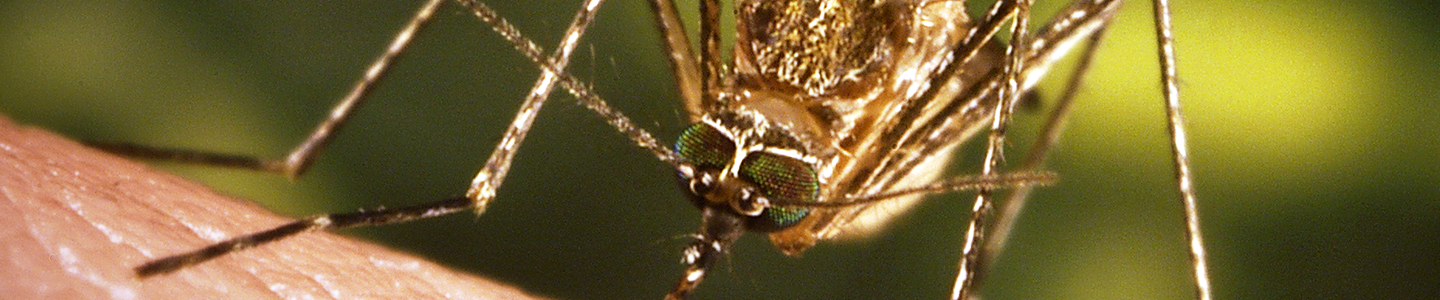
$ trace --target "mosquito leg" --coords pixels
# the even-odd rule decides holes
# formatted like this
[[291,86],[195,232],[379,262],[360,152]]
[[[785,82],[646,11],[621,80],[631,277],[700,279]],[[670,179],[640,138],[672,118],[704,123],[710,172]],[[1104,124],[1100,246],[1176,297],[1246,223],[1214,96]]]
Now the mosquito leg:
[[[309,231],[396,223],[442,215],[470,209],[483,210],[485,202],[491,198],[475,198],[473,192],[465,196],[412,207],[320,216],[300,220],[268,230],[236,238],[187,253],[168,257],[153,261],[136,268],[137,274],[142,277],[163,274],[212,259],[228,253],[257,246]],[[499,174],[492,183],[497,186],[508,166],[509,158],[513,157],[514,145],[518,145],[530,123],[548,93],[549,88],[555,81],[555,69],[547,69],[537,83],[534,91],[519,115],[501,143],[481,174]],[[570,52],[574,47],[585,26],[593,17],[600,0],[591,0],[576,18],[561,48],[552,61],[563,65]],[[408,40],[413,31],[407,30],[398,40]],[[492,168],[500,168],[499,173],[486,173]],[[504,158],[502,163],[493,163],[498,157]],[[493,198],[493,189],[489,191]]]
[[1196,299],[1205,300],[1212,299],[1205,252],[1199,221],[1196,196],[1194,190],[1188,162],[1187,137],[1184,128],[1184,118],[1181,111],[1177,82],[1177,73],[1175,64],[1174,41],[1168,0],[1154,0],[1153,8],[1161,73],[1161,80],[1167,111],[1168,127],[1172,137],[1172,151],[1175,162],[1177,187],[1185,214],[1186,228],[1196,287]]
[[[956,120],[973,116],[983,117],[983,112],[971,114],[960,114],[956,112],[992,91],[990,76],[997,71],[987,69],[971,87],[957,96],[939,96],[961,74],[963,65],[978,56],[1001,26],[1014,12],[1013,2],[996,1],[987,11],[982,20],[969,29],[962,38],[952,47],[951,62],[936,73],[923,94],[903,106],[905,111],[898,112],[893,123],[901,125],[888,127],[878,138],[865,141],[861,149],[878,148],[876,157],[890,157],[877,165],[877,169],[893,171],[873,172],[867,176],[859,176],[844,184],[862,186],[881,184],[903,174],[908,174],[909,170],[931,156],[924,148],[933,143],[934,136],[953,137],[963,136],[965,133],[925,134],[919,133],[936,132],[943,127],[961,127],[961,131],[970,126],[955,126]],[[890,155],[896,151],[909,151],[917,155]],[[937,104],[944,108],[934,112],[924,110]],[[926,116],[951,116],[925,120]],[[900,145],[905,149],[888,145]]]
[[718,97],[720,76],[722,72],[720,50],[720,30],[719,26],[720,10],[720,4],[718,0],[702,0],[699,7],[701,16],[700,31],[701,38],[700,57],[702,66],[701,75],[703,91],[701,106],[709,106],[718,105]]
[[669,0],[650,0],[649,2],[656,19],[656,24],[663,37],[663,44],[675,78],[680,95],[691,118],[690,122],[699,122],[698,118],[703,114],[704,106],[702,102],[702,93],[699,67],[688,40],[684,26],[673,1]]
[[472,209],[474,201],[465,197],[455,197],[441,201],[409,207],[317,216],[295,221],[275,228],[234,238],[190,252],[150,261],[134,269],[137,275],[142,278],[169,273],[180,269],[207,261],[229,253],[251,248],[311,231],[397,223],[426,218]]
[[602,99],[591,91],[577,79],[567,73],[559,72],[554,64],[544,59],[541,49],[517,30],[513,26],[491,9],[481,3],[471,0],[458,0],[461,4],[472,10],[476,17],[487,23],[519,52],[534,63],[540,68],[550,70],[558,75],[559,84],[579,100],[580,104],[596,113],[615,129],[625,135],[638,146],[651,152],[658,160],[673,165],[678,165],[679,159],[672,150],[655,138],[648,132],[635,125],[628,117],[611,107]]
[[313,162],[323,148],[329,144],[334,135],[349,119],[353,114],[354,109],[362,105],[365,98],[384,77],[394,62],[403,54],[405,49],[416,34],[429,23],[442,0],[430,0],[412,17],[406,26],[391,42],[384,52],[369,67],[363,76],[339,102],[309,136],[288,154],[284,160],[264,159],[251,156],[223,154],[210,152],[181,149],[149,147],[122,143],[90,143],[90,145],[110,152],[133,157],[166,160],[216,166],[249,169],[282,174],[293,179],[304,173]]
[[[1110,22],[1119,6],[1120,0],[1102,0],[1093,2],[1078,2],[1060,13],[1041,31],[1031,38],[1024,68],[1019,70],[1023,89],[1028,89],[1036,79],[1044,76],[1048,69],[1076,44]],[[974,83],[949,103],[940,108],[936,114],[948,117],[926,121],[904,130],[908,132],[941,132],[928,135],[905,134],[898,142],[886,141],[882,144],[912,145],[900,151],[920,154],[907,157],[930,157],[940,148],[922,148],[929,143],[916,140],[935,137],[964,138],[969,126],[958,126],[953,124],[967,124],[986,121],[993,112],[977,110],[974,114],[960,113],[967,103],[992,103],[1007,77],[1002,68],[986,70],[986,75],[971,74]],[[890,161],[882,163],[880,167],[894,169],[896,174],[907,173],[924,160],[898,156]],[[1013,3],[997,3],[991,12],[976,28],[997,28],[1004,20],[990,17],[1003,15],[998,13],[1003,7],[1015,8]],[[988,38],[962,44],[959,49],[965,49],[971,45],[978,47]],[[970,37],[984,37],[989,30],[980,30],[970,33]],[[902,123],[910,123],[914,119],[903,119]],[[989,56],[999,56],[1004,53],[994,53]],[[930,104],[921,104],[916,107],[925,107]]]
[[556,68],[542,68],[542,74],[530,91],[515,118],[507,129],[498,145],[472,182],[466,196],[475,201],[474,208],[478,213],[482,213],[490,200],[494,198],[496,191],[503,181],[518,147],[523,141],[540,109],[543,105],[553,87],[561,76],[569,57],[603,0],[589,0],[575,17],[555,53],[547,61]]
[[964,65],[981,51],[983,45],[988,42],[999,29],[1000,24],[1014,15],[1015,9],[1013,1],[996,1],[987,11],[980,22],[969,30],[966,37],[955,47],[951,57],[951,62],[935,74],[926,91],[918,99],[931,99],[937,96],[944,87],[945,83],[956,77]]
[[[1006,127],[1014,103],[1018,98],[1020,88],[1018,80],[1019,70],[1024,70],[1024,59],[1029,38],[1026,34],[1029,17],[1030,0],[1018,0],[1015,6],[1015,17],[1012,23],[1012,38],[1006,49],[1007,62],[1004,67],[1008,78],[999,98],[992,120],[985,161],[982,167],[982,176],[992,176],[998,173],[1004,142]],[[984,243],[984,228],[993,205],[989,189],[981,189],[977,194],[971,213],[971,219],[966,230],[966,241],[962,249],[962,255],[959,262],[959,269],[950,299],[969,299],[975,279],[979,271],[980,246]]]
[[[1089,41],[1082,51],[1080,60],[1074,68],[1062,94],[1058,99],[1055,107],[1047,117],[1047,121],[1017,172],[1028,172],[1041,170],[1050,151],[1058,141],[1064,130],[1074,99],[1083,83],[1086,75],[1108,26],[1102,26],[1089,37]],[[990,237],[984,245],[978,263],[980,269],[987,269],[1002,251],[1008,239],[1010,231],[1024,208],[1030,193],[1034,190],[1034,186],[1019,186],[1008,194],[1005,201],[999,202],[994,221],[985,234]],[[985,276],[976,276],[976,286],[982,286]]]

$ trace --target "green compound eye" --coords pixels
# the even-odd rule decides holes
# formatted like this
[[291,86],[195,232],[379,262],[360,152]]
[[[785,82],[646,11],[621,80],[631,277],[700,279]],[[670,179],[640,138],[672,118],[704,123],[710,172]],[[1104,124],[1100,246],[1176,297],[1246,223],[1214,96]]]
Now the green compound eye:
[[724,168],[734,155],[736,147],[733,141],[721,132],[706,123],[697,123],[686,129],[680,136],[675,145],[676,150],[680,156],[690,163],[699,168],[718,169]]
[[[742,162],[738,176],[754,185],[763,196],[770,199],[793,201],[812,202],[817,200],[819,193],[819,185],[817,173],[810,164],[793,158],[769,153],[758,152],[751,154]],[[808,215],[810,209],[791,207],[769,207],[758,218],[767,221],[760,224],[752,224],[753,229],[763,231],[778,230],[795,224]]]

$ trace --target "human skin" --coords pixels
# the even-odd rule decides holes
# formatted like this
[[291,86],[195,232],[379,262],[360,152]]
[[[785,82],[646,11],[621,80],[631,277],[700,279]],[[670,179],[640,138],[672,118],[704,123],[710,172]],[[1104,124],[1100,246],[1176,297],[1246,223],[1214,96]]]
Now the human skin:
[[0,295],[7,299],[280,299],[534,299],[519,289],[454,270],[383,247],[324,232],[305,233],[289,239],[231,254],[177,272],[142,279],[135,276],[134,267],[159,257],[189,251],[228,238],[277,226],[293,219],[276,215],[250,202],[221,196],[207,187],[150,168],[145,165],[90,148],[37,128],[22,127],[0,116]]

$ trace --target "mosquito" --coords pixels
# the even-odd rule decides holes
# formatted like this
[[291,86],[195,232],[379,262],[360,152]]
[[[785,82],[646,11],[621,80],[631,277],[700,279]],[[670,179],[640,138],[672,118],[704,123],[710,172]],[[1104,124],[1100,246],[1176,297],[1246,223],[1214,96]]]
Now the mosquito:
[[[1055,181],[1054,175],[1040,170],[1048,150],[1058,139],[1069,104],[1106,29],[1121,4],[1119,0],[1077,0],[1032,33],[1030,0],[995,1],[980,18],[969,18],[965,1],[837,0],[735,1],[732,8],[737,22],[728,60],[721,45],[720,1],[700,0],[699,47],[693,48],[673,0],[649,0],[690,126],[672,143],[661,142],[564,70],[570,57],[603,0],[586,0],[556,48],[548,54],[485,4],[474,0],[454,1],[487,25],[542,71],[515,117],[464,195],[416,206],[317,216],[138,265],[136,274],[148,277],[187,268],[224,255],[310,231],[396,223],[465,211],[483,213],[502,185],[516,153],[552,89],[563,89],[636,145],[673,169],[691,203],[701,211],[701,227],[681,255],[685,269],[666,299],[683,299],[690,295],[745,232],[765,233],[780,252],[797,256],[819,242],[882,227],[889,216],[911,207],[925,196],[967,190],[977,190],[950,299],[972,299],[1030,187]],[[302,176],[417,35],[427,26],[445,0],[428,0],[312,133],[282,160],[115,143],[95,144],[106,150],[132,156],[258,170],[294,177]],[[1178,191],[1184,210],[1198,299],[1210,299],[1207,269],[1195,206],[1177,90],[1168,1],[1155,0],[1154,18],[1161,63],[1162,97],[1167,104]],[[1057,61],[1081,43],[1080,59],[1039,140],[1016,170],[1003,172],[1007,129],[1016,106]],[[985,159],[977,175],[944,178],[941,174],[959,145],[983,134],[986,139]]]

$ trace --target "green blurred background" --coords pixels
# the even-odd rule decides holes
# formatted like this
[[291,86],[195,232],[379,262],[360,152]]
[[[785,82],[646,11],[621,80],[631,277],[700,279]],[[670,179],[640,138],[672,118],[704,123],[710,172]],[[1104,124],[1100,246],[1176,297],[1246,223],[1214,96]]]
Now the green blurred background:
[[[1440,137],[1437,68],[1437,9],[1428,1],[1350,1],[1180,1],[1174,5],[1181,77],[1202,216],[1217,299],[1424,299],[1440,296]],[[0,114],[76,138],[198,148],[278,157],[303,138],[401,26],[420,1],[64,1],[6,1],[0,4]],[[680,276],[679,253],[698,224],[698,214],[676,189],[672,173],[560,92],[542,112],[497,200],[482,218],[466,214],[395,226],[344,231],[546,295],[574,299],[656,299]],[[1101,52],[1070,127],[1048,168],[1063,176],[1058,185],[1040,190],[983,292],[988,299],[1184,299],[1191,295],[1180,211],[1173,197],[1147,2],[1136,1],[1123,10]],[[292,216],[419,203],[461,193],[487,155],[538,72],[459,6],[447,4],[435,24],[308,174],[294,184],[279,176],[162,163],[158,166]],[[948,296],[968,209],[968,196],[942,195],[897,218],[892,227],[867,241],[824,243],[797,259],[782,256],[758,234],[742,239],[728,261],[702,285],[697,296],[704,299],[934,299]],[[671,140],[685,125],[643,0],[607,2],[568,69],[662,139]],[[497,1],[493,5],[546,48],[553,47],[580,1]],[[1010,154],[1018,159],[1043,113],[1022,114]],[[953,172],[973,172],[980,157],[971,150]],[[1051,100],[1061,80],[1050,80],[1040,92]],[[1049,16],[1061,3],[1039,3],[1041,16]]]

